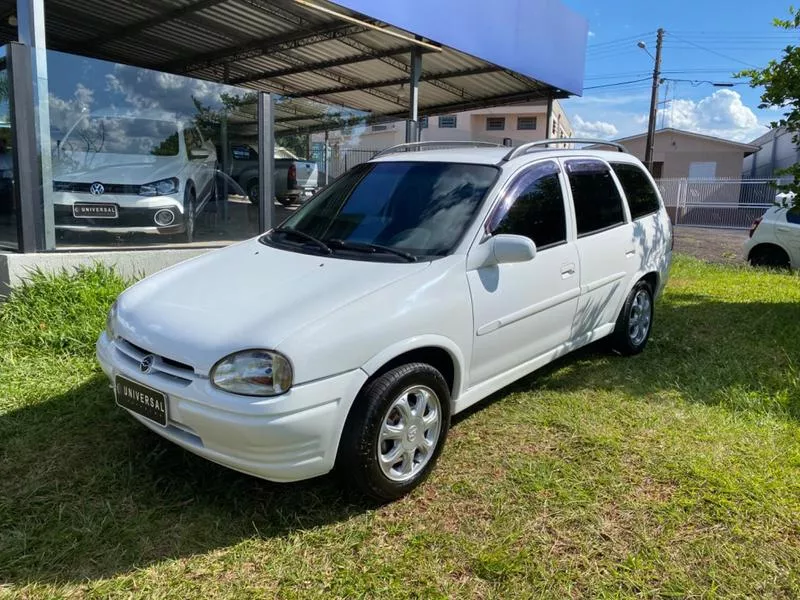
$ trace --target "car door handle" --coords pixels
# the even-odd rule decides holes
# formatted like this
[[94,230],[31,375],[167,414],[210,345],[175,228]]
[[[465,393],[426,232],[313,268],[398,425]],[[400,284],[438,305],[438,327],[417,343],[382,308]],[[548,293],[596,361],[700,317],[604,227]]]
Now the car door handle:
[[574,275],[576,270],[574,263],[566,263],[561,265],[561,271],[562,279],[568,278]]
[[631,258],[636,254],[636,250],[634,249],[628,249],[625,253],[626,258]]

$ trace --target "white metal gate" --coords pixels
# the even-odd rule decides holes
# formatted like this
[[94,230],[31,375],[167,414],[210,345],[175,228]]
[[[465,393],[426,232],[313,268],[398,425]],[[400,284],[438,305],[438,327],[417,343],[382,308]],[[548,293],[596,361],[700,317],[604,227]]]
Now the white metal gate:
[[715,228],[746,229],[759,217],[774,204],[774,198],[777,192],[774,179],[715,179],[693,180],[682,178],[669,178],[656,181],[674,225]]

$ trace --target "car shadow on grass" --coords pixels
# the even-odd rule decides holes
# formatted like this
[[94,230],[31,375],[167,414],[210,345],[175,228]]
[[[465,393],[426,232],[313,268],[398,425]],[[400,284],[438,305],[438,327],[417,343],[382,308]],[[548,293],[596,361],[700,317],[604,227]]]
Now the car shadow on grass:
[[781,303],[747,302],[737,303],[709,302],[707,297],[683,293],[677,301],[661,301],[657,306],[651,338],[644,352],[634,357],[623,357],[612,352],[607,339],[600,340],[565,356],[504,388],[456,417],[453,423],[458,424],[488,405],[506,398],[510,394],[534,391],[559,393],[566,392],[601,392],[622,393],[634,398],[658,399],[679,397],[688,402],[721,406],[736,411],[777,415],[800,421],[800,304],[787,302]]
[[277,484],[240,474],[195,456],[152,433],[115,406],[107,381],[99,374],[80,386],[56,398],[0,416],[0,583],[79,582],[124,573],[167,559],[185,557],[229,546],[248,538],[285,536],[298,529],[308,529],[348,519],[371,508],[357,496],[341,490],[331,476],[294,484]]

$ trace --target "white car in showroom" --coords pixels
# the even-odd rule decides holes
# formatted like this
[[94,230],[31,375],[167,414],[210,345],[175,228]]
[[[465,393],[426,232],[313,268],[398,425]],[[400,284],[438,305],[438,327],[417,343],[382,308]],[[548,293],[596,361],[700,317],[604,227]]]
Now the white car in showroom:
[[217,160],[215,146],[204,139],[197,127],[167,114],[142,112],[132,115],[109,112],[97,112],[82,116],[57,143],[57,148],[54,160],[53,195],[56,231],[127,233],[180,234],[185,241],[193,241],[196,219],[207,203],[217,198],[216,168]]
[[751,227],[748,239],[744,247],[745,257],[751,265],[779,268],[787,268],[800,269],[800,204],[795,204],[795,195],[791,193],[783,193],[776,196],[776,205],[765,212],[763,216],[756,220]]
[[652,328],[654,300],[666,284],[672,249],[671,223],[652,179],[635,157],[622,151],[550,149],[540,142],[515,148],[462,146],[430,150],[424,142],[387,151],[348,172],[312,198],[281,225],[258,237],[196,258],[147,277],[120,295],[108,316],[107,328],[97,341],[97,358],[114,387],[117,403],[147,427],[188,450],[227,467],[273,481],[295,481],[337,470],[345,479],[370,496],[387,502],[406,493],[427,477],[444,446],[452,416],[530,372],[575,349],[609,335],[614,350],[627,356],[644,350]]

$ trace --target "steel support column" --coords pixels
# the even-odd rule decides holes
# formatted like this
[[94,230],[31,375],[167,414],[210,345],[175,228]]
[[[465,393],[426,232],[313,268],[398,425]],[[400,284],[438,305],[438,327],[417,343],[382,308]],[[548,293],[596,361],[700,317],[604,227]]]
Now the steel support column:
[[258,112],[259,134],[258,142],[259,164],[259,231],[263,233],[274,226],[274,189],[274,100],[272,94],[263,92],[258,94]]
[[[37,250],[51,250],[55,248],[55,236],[52,191],[52,171],[47,61],[45,31],[45,11],[44,0],[17,0],[18,41],[30,49],[33,86],[33,113],[36,147],[38,154],[40,177],[33,196],[21,196],[21,203],[34,203],[35,207],[43,212],[40,222],[42,229],[41,234],[37,234]],[[22,168],[32,168],[23,164]],[[22,108],[18,104],[17,111]]]
[[422,72],[422,54],[419,48],[415,47],[411,52],[409,83],[409,114],[406,123],[405,141],[408,143],[418,141],[418,120],[419,98],[419,85]]

